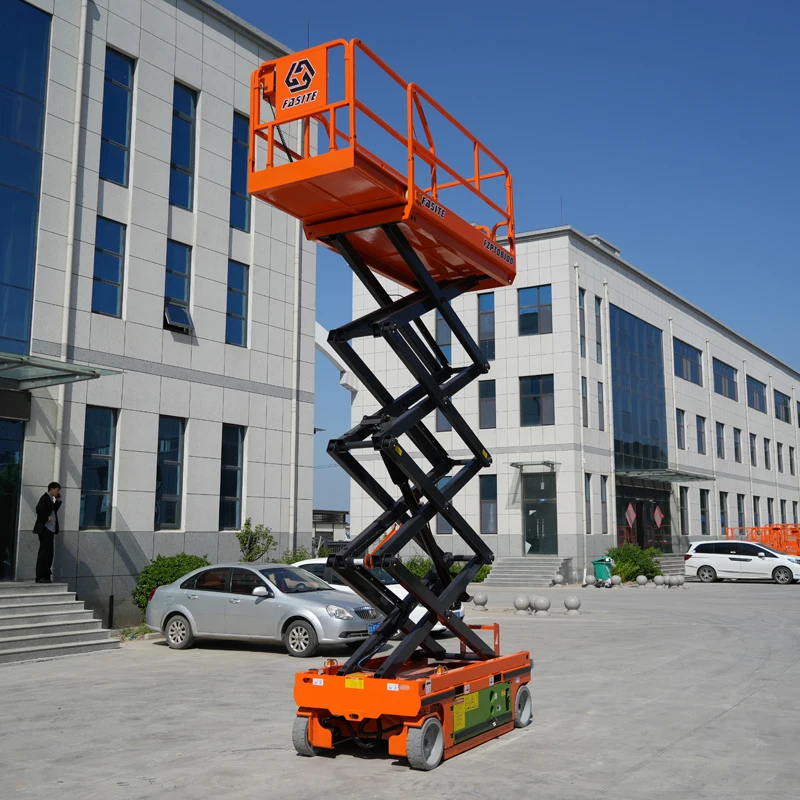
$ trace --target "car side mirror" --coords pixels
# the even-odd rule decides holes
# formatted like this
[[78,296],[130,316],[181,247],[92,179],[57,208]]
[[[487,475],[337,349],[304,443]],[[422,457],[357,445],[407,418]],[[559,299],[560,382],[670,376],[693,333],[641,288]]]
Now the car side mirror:
[[766,557],[764,552],[759,552],[758,555],[759,558],[763,559]]
[[271,596],[269,590],[264,586],[256,586],[252,591],[252,595],[258,597],[267,597]]

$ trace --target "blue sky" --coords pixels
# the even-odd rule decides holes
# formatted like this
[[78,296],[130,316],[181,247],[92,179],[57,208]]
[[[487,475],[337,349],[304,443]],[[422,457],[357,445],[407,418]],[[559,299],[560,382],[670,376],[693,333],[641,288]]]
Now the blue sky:
[[[360,38],[407,79],[421,84],[507,163],[514,178],[517,231],[558,225],[562,221],[586,233],[598,233],[620,247],[624,258],[788,363],[800,369],[796,330],[800,274],[794,241],[800,213],[800,107],[799,4],[774,0],[758,3],[723,0],[523,2],[353,2],[255,3],[251,0],[221,0],[225,6],[292,48],[305,48],[309,22],[311,45],[338,38]],[[315,508],[347,508],[347,480],[325,455],[326,441],[349,427],[349,394],[338,386],[338,372],[318,356],[316,425],[327,430],[316,435]],[[350,319],[350,276],[338,257],[319,249],[317,319],[329,329]]]

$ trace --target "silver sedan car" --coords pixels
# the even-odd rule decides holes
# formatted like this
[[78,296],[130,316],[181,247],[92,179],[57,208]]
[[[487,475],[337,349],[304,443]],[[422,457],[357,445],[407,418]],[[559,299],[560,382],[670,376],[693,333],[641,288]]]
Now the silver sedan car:
[[276,641],[283,641],[289,656],[311,657],[321,644],[359,644],[378,626],[382,616],[358,596],[348,596],[331,588],[328,584],[304,570],[279,564],[222,564],[195,570],[171,584],[159,586],[151,593],[146,612],[146,624],[149,629],[164,633],[169,646],[174,649],[187,649],[198,638]]

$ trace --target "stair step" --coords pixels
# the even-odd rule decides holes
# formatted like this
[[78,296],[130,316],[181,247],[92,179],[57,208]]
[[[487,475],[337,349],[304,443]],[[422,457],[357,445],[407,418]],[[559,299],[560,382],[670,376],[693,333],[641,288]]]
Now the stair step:
[[77,595],[73,592],[62,591],[56,592],[48,591],[40,592],[32,590],[10,593],[0,594],[0,613],[2,613],[2,609],[7,606],[26,605],[35,605],[43,603],[62,602],[74,602]]
[[[25,618],[12,618],[5,620],[0,620],[0,642],[5,639],[12,638],[28,633],[32,635],[39,634],[66,633],[100,630],[101,621],[91,617],[91,612],[83,612],[84,616],[76,620],[70,617],[62,621],[44,622],[30,622],[19,625],[16,620]],[[15,624],[1,624],[12,620]]]
[[0,584],[0,597],[10,594],[25,593],[60,593],[69,591],[67,583],[36,583],[33,581],[2,581]]
[[0,638],[0,655],[6,651],[49,645],[55,645],[76,644],[110,640],[110,631],[102,629],[97,630],[49,633],[27,633],[14,637]]
[[118,639],[106,639],[101,641],[48,645],[0,651],[0,664],[31,660],[46,659],[64,656],[118,649],[122,646]]
[[68,602],[59,602],[0,606],[0,619],[12,617],[23,616],[27,617],[35,615],[81,610],[84,604],[74,601]]

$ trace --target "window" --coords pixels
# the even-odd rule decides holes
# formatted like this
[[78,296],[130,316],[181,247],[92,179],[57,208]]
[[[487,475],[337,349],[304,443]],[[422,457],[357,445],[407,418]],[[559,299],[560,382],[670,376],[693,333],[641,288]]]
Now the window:
[[133,60],[107,47],[105,58],[105,75],[103,100],[100,166],[100,178],[125,186],[128,184],[134,64]]
[[176,82],[174,85],[171,154],[171,166],[169,196],[170,204],[189,210],[192,209],[194,167],[195,129],[197,96],[196,92]]
[[479,428],[496,428],[496,384],[494,380],[479,382]]
[[497,475],[484,475],[480,477],[480,530],[481,534],[497,534]]
[[226,330],[226,343],[245,347],[247,343],[248,276],[249,270],[247,265],[232,260],[228,261],[228,276]]
[[596,349],[596,360],[598,364],[602,363],[602,324],[601,320],[602,302],[601,298],[595,296],[595,327]]
[[677,442],[678,449],[684,450],[686,445],[685,440],[685,412],[681,409],[676,409]]
[[449,421],[445,416],[441,410],[437,406],[436,413],[436,428],[437,432],[444,432],[451,431],[452,427]]
[[741,430],[735,428],[733,429],[734,443],[734,458],[737,463],[742,463],[741,442]]
[[591,474],[587,473],[585,475],[585,511],[586,531],[587,535],[592,533],[592,528],[591,521],[592,517],[591,510]]
[[184,431],[184,420],[168,416],[160,416],[159,421],[156,481],[155,530],[181,528],[182,516],[183,447]]
[[771,456],[770,447],[770,440],[764,437],[764,468],[770,471],[771,467],[771,461],[770,454]]
[[750,459],[752,467],[757,467],[757,439],[756,434],[750,434]]
[[760,527],[760,496],[753,496],[753,523],[754,527]]
[[787,521],[787,501],[784,499],[780,499],[780,507],[781,523],[786,525]]
[[585,289],[579,288],[579,313],[580,335],[580,356],[585,359],[586,356],[586,330],[585,307]]
[[608,512],[607,489],[608,476],[600,476],[601,496],[601,530],[602,534],[608,534]]
[[681,535],[686,536],[690,536],[689,523],[689,487],[681,486],[679,490],[680,523],[681,525]]
[[519,335],[522,336],[552,333],[552,292],[550,284],[544,286],[524,288],[519,290],[518,295],[519,325]]
[[698,415],[696,419],[697,447],[697,452],[700,454],[706,454],[705,425],[705,418]]
[[776,390],[774,392],[775,414],[776,418],[787,423],[791,424],[791,398],[788,396]]
[[219,530],[239,529],[241,524],[241,516],[243,465],[244,428],[239,426],[223,424],[222,428],[219,526]]
[[521,413],[520,426],[554,425],[553,375],[543,375],[520,378],[520,407]]
[[448,363],[452,363],[451,344],[451,331],[438,309],[435,316],[436,342],[442,351]]
[[165,292],[165,326],[176,330],[182,333],[191,334],[193,330],[193,324],[189,311],[191,256],[192,248],[187,245],[171,240],[167,240]]
[[783,447],[782,443],[776,443],[776,452],[777,468],[779,473],[784,473]]
[[598,382],[597,387],[598,411],[599,424],[598,427],[600,431],[605,431],[604,402],[604,387],[602,382]]
[[749,407],[762,413],[767,413],[766,404],[766,385],[747,375],[747,401]]
[[725,459],[724,425],[718,421],[716,424],[716,454],[719,459]]
[[792,505],[793,507],[793,523],[797,525],[800,521],[798,518],[798,501],[793,501]]
[[[436,533],[440,535],[447,535],[453,533],[452,527],[448,521],[442,515],[437,513],[436,518]],[[439,479],[437,486],[440,490],[449,482],[450,478],[446,476]]]
[[702,535],[709,535],[708,520],[708,508],[709,490],[704,489],[700,489],[700,510],[701,532]]
[[587,381],[586,377],[582,377],[581,380],[582,412],[582,421],[583,427],[588,427],[588,400],[587,393],[588,395]]
[[227,591],[228,580],[230,572],[230,568],[214,568],[201,573],[194,578],[194,584],[191,588],[201,591],[214,592],[218,592],[222,593]]
[[[235,594],[251,596],[255,588],[260,587],[266,588],[264,582],[258,574],[252,570],[233,567],[231,577],[230,593]],[[303,568],[312,571],[313,567],[317,566],[324,567],[324,565],[308,565]]]
[[773,498],[767,498],[767,508],[768,524],[773,526],[774,522],[774,502]]
[[111,528],[112,493],[114,462],[116,413],[113,409],[90,406],[86,406],[80,512],[80,528]]
[[730,366],[714,358],[712,361],[713,365],[714,379],[714,389],[716,393],[738,402],[737,383],[737,370]]
[[495,316],[494,293],[485,293],[478,296],[478,314],[479,346],[484,356],[489,360],[495,360]]
[[795,448],[789,445],[789,463],[790,473],[793,477],[795,474]]
[[719,492],[720,512],[720,519],[721,537],[725,537],[728,525],[727,512],[727,502],[728,494],[725,492]]
[[247,186],[248,176],[249,130],[249,118],[234,112],[233,119],[231,173],[230,218],[230,226],[246,232],[250,230],[250,197]]
[[701,386],[703,385],[702,378],[702,356],[701,351],[675,338],[673,339],[674,349],[674,363],[675,375],[678,377]]
[[737,494],[737,524],[739,528],[744,528],[746,524],[745,517],[745,495],[741,494]]
[[126,229],[124,225],[99,216],[96,219],[96,229],[92,299],[92,312],[117,317],[121,316],[124,251]]

